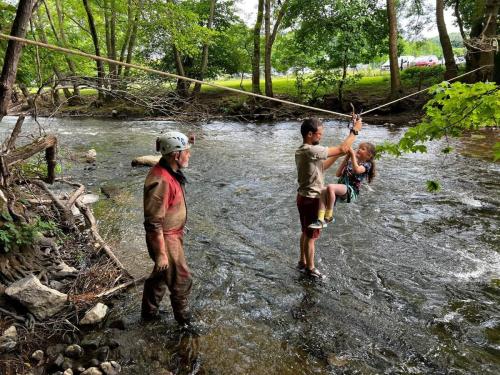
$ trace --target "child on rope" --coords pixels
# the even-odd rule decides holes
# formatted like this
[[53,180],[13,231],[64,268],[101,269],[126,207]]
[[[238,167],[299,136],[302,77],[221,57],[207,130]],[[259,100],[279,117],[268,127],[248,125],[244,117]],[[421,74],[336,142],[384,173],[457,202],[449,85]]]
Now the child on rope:
[[312,229],[321,229],[326,227],[328,223],[333,221],[333,208],[337,197],[348,203],[354,201],[359,194],[360,187],[362,182],[366,177],[370,184],[375,175],[375,165],[374,158],[376,154],[375,146],[371,143],[365,142],[360,144],[356,152],[351,148],[339,167],[335,175],[339,177],[338,184],[329,184],[322,189],[318,214],[318,219],[308,226]]

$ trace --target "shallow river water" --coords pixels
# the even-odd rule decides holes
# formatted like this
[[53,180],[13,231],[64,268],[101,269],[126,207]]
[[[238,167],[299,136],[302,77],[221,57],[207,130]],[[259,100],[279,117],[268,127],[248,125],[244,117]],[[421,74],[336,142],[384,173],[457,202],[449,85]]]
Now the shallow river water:
[[[336,206],[336,223],[325,229],[317,243],[317,266],[327,277],[315,283],[293,269],[298,259],[299,220],[295,203],[296,185],[294,150],[301,144],[300,122],[264,124],[217,122],[196,126],[157,121],[116,121],[53,119],[44,121],[45,131],[58,134],[64,175],[80,181],[97,194],[102,187],[119,189],[112,199],[103,198],[94,208],[103,235],[132,274],[138,278],[150,272],[152,264],[147,255],[142,224],[142,185],[148,169],[130,167],[131,158],[154,153],[154,138],[166,130],[196,131],[198,137],[187,173],[188,233],[185,240],[186,254],[194,277],[191,305],[202,331],[200,337],[179,332],[173,320],[167,297],[164,301],[167,316],[159,323],[144,325],[139,320],[141,287],[131,291],[122,301],[121,312],[129,321],[128,329],[118,333],[125,374],[159,374],[166,369],[178,373],[225,374],[344,374],[405,373],[499,374],[500,368],[500,268],[499,240],[500,164],[456,154],[442,155],[443,142],[429,144],[429,153],[382,158],[377,162],[378,176],[354,204]],[[366,125],[358,138],[376,143],[400,138],[402,130]],[[337,144],[346,133],[345,123],[328,122],[322,144]],[[97,150],[96,166],[68,161],[68,157],[92,148]],[[437,180],[443,185],[439,193],[426,192],[426,180]],[[327,182],[334,182],[335,166],[326,175]],[[25,131],[36,128],[28,120]],[[7,118],[10,128],[16,119]]]

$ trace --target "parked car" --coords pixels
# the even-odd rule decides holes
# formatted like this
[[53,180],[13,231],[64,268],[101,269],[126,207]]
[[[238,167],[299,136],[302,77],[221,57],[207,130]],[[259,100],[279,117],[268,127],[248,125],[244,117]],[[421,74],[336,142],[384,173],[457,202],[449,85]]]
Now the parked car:
[[420,56],[415,59],[415,61],[414,65],[418,67],[425,67],[437,65],[439,64],[439,61],[436,55],[428,55],[426,56]]
[[[414,60],[415,62],[415,57],[413,56],[401,56],[399,57],[398,58],[398,65],[401,70],[413,66]],[[381,70],[390,70],[390,61],[388,60],[381,66]]]

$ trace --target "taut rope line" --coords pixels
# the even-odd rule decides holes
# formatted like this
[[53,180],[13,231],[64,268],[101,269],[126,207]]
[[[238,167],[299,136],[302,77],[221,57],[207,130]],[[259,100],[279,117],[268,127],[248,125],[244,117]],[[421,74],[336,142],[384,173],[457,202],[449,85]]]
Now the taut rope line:
[[[27,44],[41,47],[60,52],[79,56],[123,66],[126,67],[137,69],[171,78],[179,79],[210,86],[216,88],[237,93],[260,98],[285,104],[299,107],[351,119],[352,115],[345,114],[315,107],[305,105],[263,95],[223,86],[209,82],[165,72],[158,70],[134,64],[114,60],[104,57],[94,55],[79,51],[44,43],[0,33],[0,39],[11,40]],[[406,96],[384,104],[369,110],[362,113],[363,115],[420,93],[428,89],[424,89]],[[484,68],[492,66],[493,65],[487,65],[465,73],[459,76],[444,82],[449,82]]]
[[79,51],[69,49],[57,46],[39,42],[23,38],[16,37],[0,33],[0,38],[10,40],[16,41],[57,51],[84,57],[127,67],[137,69],[171,78],[180,79],[205,85],[211,86],[216,88],[256,97],[285,104],[297,106],[308,109],[322,112],[342,117],[351,118],[351,115],[336,112],[314,107],[288,101],[259,94],[257,94],[223,86],[209,82],[165,72],[158,70],[142,66],[118,61],[107,58],[94,55]]
[[[394,103],[405,99],[423,92],[428,90],[428,88],[427,88],[416,92],[397,99],[387,103],[381,105],[364,112],[360,113],[363,115]],[[451,79],[442,81],[443,82],[450,82],[467,75],[484,68],[489,67],[494,65],[485,65],[468,72],[465,73],[456,77],[452,78]]]

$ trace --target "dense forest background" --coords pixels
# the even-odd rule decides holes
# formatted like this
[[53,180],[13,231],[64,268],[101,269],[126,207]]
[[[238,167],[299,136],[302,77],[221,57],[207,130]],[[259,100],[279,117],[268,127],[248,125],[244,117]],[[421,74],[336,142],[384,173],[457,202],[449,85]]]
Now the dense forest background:
[[[244,6],[246,2],[231,0],[126,0],[42,0],[35,2],[26,37],[41,42],[83,51],[122,62],[135,63],[202,80],[234,76],[252,79],[252,91],[273,96],[273,76],[292,73],[298,86],[307,79],[341,93],[342,86],[357,78],[348,70],[358,66],[377,68],[389,58],[392,96],[400,96],[401,88],[397,55],[436,55],[444,64],[447,79],[457,75],[456,57],[465,56],[468,71],[490,63],[498,66],[497,31],[498,1],[486,0],[438,0],[432,5],[420,0],[388,1],[366,0],[285,0],[281,1],[259,0],[256,20],[242,20],[238,14],[236,6]],[[79,84],[97,81],[100,97],[104,99],[107,90],[124,89],[124,79],[143,74],[112,63],[95,62],[84,58],[54,53],[48,50],[29,46],[24,49],[17,76],[20,88],[63,85],[65,96],[78,104]],[[16,2],[0,1],[0,24],[2,33],[9,34],[16,10]],[[498,80],[498,70],[491,67],[471,76],[469,81]],[[448,34],[444,20],[444,9],[452,10],[460,32]],[[200,86],[180,80],[175,86],[180,95],[189,95],[200,91]],[[422,29],[435,22],[439,37],[427,39],[421,37]],[[4,56],[7,42],[2,39],[0,56]],[[264,81],[264,91],[259,85]],[[69,91],[72,82],[74,92]]]

